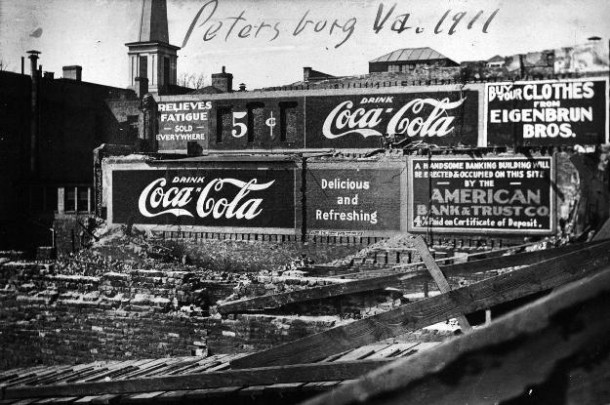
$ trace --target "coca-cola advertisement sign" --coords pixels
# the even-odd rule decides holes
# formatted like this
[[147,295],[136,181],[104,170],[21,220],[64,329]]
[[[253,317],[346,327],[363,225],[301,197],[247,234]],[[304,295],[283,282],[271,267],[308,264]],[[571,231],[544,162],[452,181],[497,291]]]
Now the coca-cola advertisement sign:
[[385,94],[314,97],[308,97],[306,102],[307,108],[306,128],[307,132],[306,141],[307,147],[359,148],[380,147],[389,140],[398,141],[408,138],[414,141],[422,141],[426,143],[441,145],[455,145],[460,144],[476,146],[478,139],[478,95],[476,91]]
[[234,170],[207,169],[205,170],[138,170],[113,172],[113,223],[119,223],[218,226],[252,227],[294,228],[294,173],[292,169],[263,170]]

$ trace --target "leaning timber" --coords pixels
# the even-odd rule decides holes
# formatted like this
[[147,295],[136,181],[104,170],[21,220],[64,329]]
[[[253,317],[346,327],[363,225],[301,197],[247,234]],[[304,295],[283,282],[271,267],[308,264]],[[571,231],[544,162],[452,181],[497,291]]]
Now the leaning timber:
[[595,273],[601,267],[610,263],[610,240],[597,244],[510,272],[489,278],[469,286],[460,288],[438,296],[407,304],[395,309],[317,334],[237,359],[231,362],[232,368],[245,368],[313,362],[330,355],[369,343],[400,335],[456,316],[461,313],[467,314],[553,288]]
[[[412,264],[406,271],[399,272],[390,270],[388,274],[364,279],[288,292],[263,296],[224,303],[217,306],[217,311],[222,314],[252,312],[281,307],[288,304],[333,297],[384,288],[401,281],[412,280],[425,280],[431,278],[430,274],[421,268],[423,263]],[[497,257],[452,265],[440,266],[440,270],[447,276],[455,276],[526,265],[550,259],[567,253],[574,252],[587,247],[593,246],[597,243],[577,244],[551,249],[528,252],[513,255]]]
[[610,309],[610,267],[606,267],[599,273],[573,283],[548,296],[510,314],[487,327],[473,332],[406,359],[402,359],[376,370],[361,378],[308,401],[305,405],[320,405],[330,403],[341,405],[357,403],[378,404],[457,404],[500,403],[597,404],[610,402],[610,391],[606,388],[610,371],[610,323],[606,320]]

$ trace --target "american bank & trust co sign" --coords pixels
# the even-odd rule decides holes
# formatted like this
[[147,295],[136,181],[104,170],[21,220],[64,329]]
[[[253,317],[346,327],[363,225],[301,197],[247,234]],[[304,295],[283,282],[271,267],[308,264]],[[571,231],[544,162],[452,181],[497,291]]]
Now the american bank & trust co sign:
[[555,172],[553,157],[497,157],[475,158],[441,157],[413,157],[408,160],[409,176],[408,230],[415,232],[433,231],[450,233],[471,234],[489,233],[494,234],[552,234],[555,230],[556,207],[554,190]]

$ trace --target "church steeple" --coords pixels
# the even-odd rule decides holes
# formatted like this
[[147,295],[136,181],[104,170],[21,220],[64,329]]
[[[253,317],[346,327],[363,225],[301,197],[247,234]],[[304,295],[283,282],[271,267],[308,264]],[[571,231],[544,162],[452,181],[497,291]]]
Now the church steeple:
[[137,85],[136,78],[147,77],[149,92],[163,94],[169,92],[169,86],[176,84],[177,78],[176,66],[177,62],[177,52],[180,48],[169,43],[167,12],[166,0],[142,0],[142,7],[141,11],[138,42],[127,43],[129,60],[129,86],[133,88]]
[[139,42],[151,42],[155,41],[160,42],[169,43],[168,26],[166,0],[143,0],[140,24]]

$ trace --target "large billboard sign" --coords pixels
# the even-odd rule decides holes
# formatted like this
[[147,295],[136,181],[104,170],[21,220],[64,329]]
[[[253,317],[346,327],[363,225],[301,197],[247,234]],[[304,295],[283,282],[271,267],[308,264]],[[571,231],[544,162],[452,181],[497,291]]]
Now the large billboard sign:
[[351,231],[372,232],[399,231],[401,228],[400,169],[335,169],[307,169],[306,183],[306,198],[307,226],[310,233],[322,233],[330,231]]
[[183,170],[114,170],[112,177],[112,214],[114,223],[205,226],[216,227],[294,228],[294,169],[263,170],[209,169],[185,169]]
[[206,145],[209,137],[209,129],[210,111],[212,107],[212,101],[186,101],[158,102],[158,133],[156,137],[160,150],[186,150],[188,142],[196,142],[202,146]]
[[478,141],[478,93],[474,91],[445,91],[447,92],[353,95],[321,96],[306,97],[306,147],[315,148],[361,148],[382,147],[385,137],[394,137],[399,140],[405,138],[440,145],[453,145],[462,144],[476,146]]
[[555,216],[556,208],[553,187],[555,177],[554,170],[553,157],[512,158],[488,158],[482,159],[442,157],[414,157],[409,160],[409,210],[408,229],[413,232],[439,232],[469,234],[552,234],[555,229]]
[[608,128],[607,79],[591,79],[585,80],[538,81],[507,83],[486,83],[486,126],[487,144],[492,145],[539,145],[543,146],[563,144],[574,145],[592,145],[608,142]]

